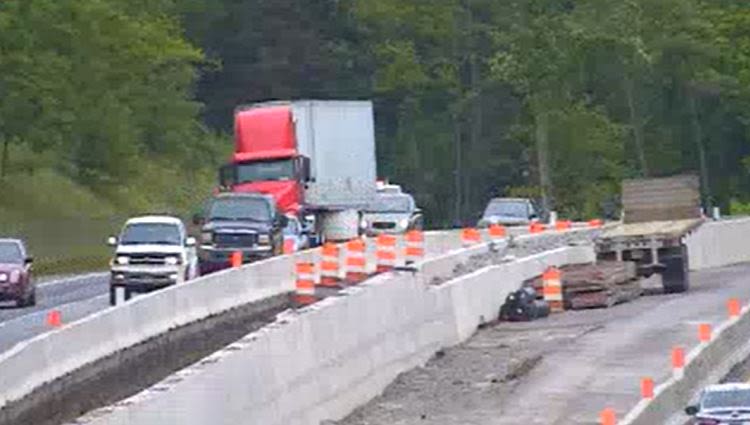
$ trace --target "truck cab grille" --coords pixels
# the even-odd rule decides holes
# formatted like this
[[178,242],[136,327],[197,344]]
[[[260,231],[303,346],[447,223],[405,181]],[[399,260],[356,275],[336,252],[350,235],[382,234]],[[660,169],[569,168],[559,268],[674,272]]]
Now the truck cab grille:
[[[163,254],[155,254],[152,253],[148,254],[139,254],[129,255],[130,260],[130,264],[135,265],[161,265],[165,264],[165,258],[169,255]],[[173,253],[171,256],[175,256]]]
[[217,247],[228,247],[232,248],[249,247],[255,245],[257,241],[257,234],[241,233],[216,233],[214,236],[214,242]]

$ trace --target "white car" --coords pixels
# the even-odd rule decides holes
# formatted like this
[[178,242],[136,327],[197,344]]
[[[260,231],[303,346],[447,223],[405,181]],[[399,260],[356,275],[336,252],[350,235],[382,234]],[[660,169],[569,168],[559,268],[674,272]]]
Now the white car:
[[728,383],[708,386],[701,393],[699,399],[698,404],[687,407],[685,411],[688,415],[693,417],[692,424],[699,425],[730,425],[750,423],[750,384],[744,383]]
[[110,293],[110,305],[116,305],[117,288],[123,288],[126,301],[134,293],[149,292],[198,277],[198,267],[195,239],[187,235],[186,227],[180,219],[168,216],[144,216],[131,219],[127,221],[118,237],[109,237],[108,244],[116,248],[111,264]]

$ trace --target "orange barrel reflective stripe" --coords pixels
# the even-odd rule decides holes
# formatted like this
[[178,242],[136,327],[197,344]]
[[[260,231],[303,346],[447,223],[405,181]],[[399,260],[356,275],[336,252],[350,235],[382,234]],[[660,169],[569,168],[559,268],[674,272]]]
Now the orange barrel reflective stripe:
[[589,227],[596,228],[600,227],[603,225],[603,221],[600,219],[593,219],[588,222]]
[[507,236],[507,232],[505,227],[501,225],[493,224],[489,226],[488,232],[491,240],[496,240],[504,238]]
[[473,228],[466,228],[462,230],[461,236],[462,246],[467,247],[481,243],[482,239],[481,240],[481,235],[479,231]]
[[296,279],[295,302],[299,305],[307,305],[313,303],[317,300],[315,296],[315,267],[313,263],[305,262],[296,263]]
[[405,260],[406,264],[412,264],[420,260],[424,257],[424,236],[422,232],[418,230],[413,230],[406,233],[405,238]]
[[543,296],[545,301],[549,304],[551,312],[560,312],[564,311],[563,296],[563,291],[561,279],[561,274],[560,270],[554,267],[550,267],[544,272],[542,277],[543,283]]
[[321,249],[322,257],[320,266],[321,280],[321,286],[338,286],[341,279],[340,276],[340,261],[339,256],[340,250],[338,245],[331,243],[325,243]]
[[378,236],[376,240],[376,268],[377,272],[385,272],[393,269],[397,264],[397,238],[392,235],[387,235],[383,234]]
[[346,243],[346,280],[350,283],[357,283],[361,282],[367,278],[366,243],[361,239],[354,239]]

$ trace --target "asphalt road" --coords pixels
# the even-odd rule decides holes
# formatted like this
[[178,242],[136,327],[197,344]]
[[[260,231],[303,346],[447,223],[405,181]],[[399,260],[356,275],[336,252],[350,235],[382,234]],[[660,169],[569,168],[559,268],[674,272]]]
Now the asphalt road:
[[109,306],[108,289],[108,273],[94,273],[39,282],[37,288],[37,306],[25,308],[17,308],[11,303],[0,303],[0,353],[20,342],[50,330],[46,322],[48,312],[54,308],[60,311],[63,322],[71,322],[92,314]]
[[597,425],[599,411],[606,407],[614,407],[620,418],[638,402],[640,377],[649,376],[660,382],[670,375],[670,349],[677,344],[689,349],[697,343],[697,325],[702,322],[717,324],[725,319],[725,303],[729,297],[739,297],[746,303],[750,298],[750,265],[745,265],[693,274],[693,289],[688,294],[644,297],[636,301],[609,309],[568,312],[538,322],[515,324],[503,323],[480,331],[466,343],[440,353],[424,367],[403,374],[380,396],[336,425],[515,425],[520,424]]

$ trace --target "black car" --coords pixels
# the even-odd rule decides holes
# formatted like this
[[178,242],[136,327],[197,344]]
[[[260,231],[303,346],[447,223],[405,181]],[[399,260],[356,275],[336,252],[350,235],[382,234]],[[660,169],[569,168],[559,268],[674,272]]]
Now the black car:
[[194,216],[194,224],[201,226],[201,232],[199,252],[199,266],[201,275],[227,268],[230,264],[232,253],[240,251],[244,263],[269,258],[283,253],[283,230],[287,223],[287,217],[277,210],[273,197],[259,194],[223,193],[215,196],[207,203],[204,213]]

